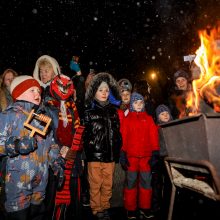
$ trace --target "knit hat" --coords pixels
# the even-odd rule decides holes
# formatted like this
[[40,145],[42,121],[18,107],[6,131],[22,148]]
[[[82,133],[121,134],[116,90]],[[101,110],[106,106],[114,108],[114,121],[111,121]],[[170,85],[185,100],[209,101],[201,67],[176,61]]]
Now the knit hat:
[[[135,111],[133,107],[133,103],[138,100],[142,100],[144,104],[144,98],[141,94],[134,92],[131,94],[130,107],[130,111],[133,112]],[[141,111],[142,112],[144,112],[144,105],[143,108]]]
[[37,87],[41,90],[40,84],[39,84],[37,80],[36,81],[33,77],[26,75],[22,75],[13,79],[13,80],[10,86],[10,92],[14,100],[15,100],[22,94],[27,90],[32,87],[36,86]]
[[128,79],[120,79],[118,82],[120,89],[121,92],[126,91],[130,91],[130,93],[132,89],[132,85]]
[[183,77],[187,79],[188,82],[189,78],[189,74],[183,70],[177,70],[179,71],[175,72],[173,78],[174,76],[174,82],[176,82],[176,79],[180,77]]
[[159,105],[156,109],[156,113],[157,121],[160,122],[159,117],[159,115],[163,112],[168,112],[170,116],[170,120],[172,120],[172,117],[169,107],[163,104]]

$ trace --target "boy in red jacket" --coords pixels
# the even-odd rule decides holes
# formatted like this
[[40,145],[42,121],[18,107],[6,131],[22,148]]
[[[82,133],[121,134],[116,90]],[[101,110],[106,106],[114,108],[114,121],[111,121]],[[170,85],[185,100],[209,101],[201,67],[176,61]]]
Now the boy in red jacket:
[[137,93],[133,93],[131,97],[130,107],[130,111],[127,117],[124,118],[122,125],[122,131],[123,145],[120,158],[120,162],[122,166],[126,171],[126,179],[124,193],[124,205],[127,211],[128,215],[128,219],[136,219],[136,210],[138,206],[140,213],[142,219],[147,219],[153,217],[150,212],[152,191],[151,184],[151,167],[156,161],[159,155],[158,130],[151,116],[148,115],[145,111],[144,104],[144,100],[143,96]]

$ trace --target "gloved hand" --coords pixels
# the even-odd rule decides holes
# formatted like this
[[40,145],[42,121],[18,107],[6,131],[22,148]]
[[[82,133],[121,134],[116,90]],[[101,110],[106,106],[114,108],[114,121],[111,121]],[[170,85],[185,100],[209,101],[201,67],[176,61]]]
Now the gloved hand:
[[65,177],[64,170],[62,167],[60,167],[57,174],[57,190],[61,190],[63,187],[65,181]]
[[70,69],[76,72],[76,73],[80,71],[81,71],[78,63],[72,60],[70,62]]
[[119,106],[121,105],[121,101],[116,99],[113,95],[111,89],[110,91],[109,98],[109,102],[114,105]]
[[51,160],[50,163],[51,168],[55,176],[56,176],[60,173],[58,172],[63,172],[60,170],[64,170],[65,168],[65,159],[60,156],[58,158],[54,159]]
[[120,154],[120,156],[119,161],[123,170],[127,171],[127,170],[130,165],[125,151],[121,151]]
[[149,161],[149,165],[150,165],[152,170],[156,168],[154,167],[156,167],[158,163],[160,158],[159,152],[160,151],[156,150],[152,152],[152,155]]
[[33,151],[37,148],[37,142],[35,138],[34,137],[24,136],[22,137],[12,136],[8,138],[5,143],[5,146],[7,154],[12,157],[17,155],[19,154],[24,155],[28,154]]
[[82,161],[81,152],[77,152],[76,157],[74,161],[74,163],[72,171],[72,177],[78,177],[82,175],[83,171]]
[[76,157],[77,153],[78,152],[71,149],[70,148],[67,152],[66,156],[65,157],[66,160],[73,161]]

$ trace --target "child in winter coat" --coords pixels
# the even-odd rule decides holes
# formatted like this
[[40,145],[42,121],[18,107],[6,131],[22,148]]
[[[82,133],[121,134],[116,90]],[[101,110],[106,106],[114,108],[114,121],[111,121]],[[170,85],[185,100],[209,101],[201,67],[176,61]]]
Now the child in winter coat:
[[[158,131],[160,146],[160,156],[157,163],[152,167],[152,188],[153,192],[152,197],[152,211],[154,215],[158,215],[161,209],[162,201],[162,193],[165,182],[164,179],[167,178],[166,171],[163,160],[166,155],[167,157],[167,152],[165,144],[161,130],[160,125],[170,121],[172,120],[172,116],[170,110],[167,105],[161,104],[156,109],[156,117],[157,123],[159,127]],[[164,194],[165,196],[165,191]]]
[[110,207],[110,199],[112,195],[112,185],[115,162],[119,157],[121,145],[121,138],[119,116],[116,107],[109,102],[110,89],[115,98],[119,100],[119,94],[116,81],[109,73],[100,73],[95,75],[92,81],[87,88],[85,99],[86,103],[89,107],[85,112],[85,120],[84,147],[88,164],[88,178],[90,186],[90,204],[93,214],[99,219],[110,219],[108,211]]
[[[33,219],[44,220],[44,200],[48,177],[48,166],[51,165],[55,173],[62,172],[61,164],[62,160],[59,156],[59,149],[58,145],[54,143],[52,131],[44,136],[40,135],[36,132],[32,135],[31,130],[24,127],[24,122],[26,121],[27,117],[26,113],[37,107],[41,101],[41,88],[39,83],[30,76],[23,75],[15,78],[12,82],[10,87],[10,91],[15,103],[0,114],[0,156],[3,159],[5,167],[5,171],[3,179],[5,196],[5,201],[4,205],[6,212],[6,219],[28,220]],[[40,120],[32,119],[31,124],[34,127],[43,130]]]
[[131,96],[130,107],[130,111],[128,115],[123,119],[122,128],[122,132],[123,144],[121,153],[120,162],[122,166],[126,171],[126,179],[124,193],[124,205],[127,211],[128,219],[136,219],[137,217],[136,211],[138,207],[140,210],[141,219],[145,219],[153,217],[150,212],[151,204],[151,197],[152,193],[151,182],[151,167],[156,160],[159,154],[158,132],[157,127],[154,122],[151,116],[150,116],[145,112],[144,101],[143,96],[138,93],[134,92]]
[[132,86],[129,80],[127,79],[120,79],[118,82],[118,83],[120,87],[120,93],[122,101],[121,106],[120,104],[120,109],[122,109],[125,113],[126,114],[129,112],[126,110],[129,110],[130,102],[132,87]]

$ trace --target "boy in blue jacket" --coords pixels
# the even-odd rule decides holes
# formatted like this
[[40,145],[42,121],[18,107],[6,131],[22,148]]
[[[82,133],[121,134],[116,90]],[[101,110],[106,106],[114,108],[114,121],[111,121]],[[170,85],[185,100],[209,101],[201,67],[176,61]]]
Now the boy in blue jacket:
[[[61,165],[62,160],[59,156],[59,149],[58,145],[54,143],[52,131],[43,136],[38,134],[30,135],[31,131],[23,126],[28,116],[23,112],[31,112],[31,110],[36,108],[41,103],[41,88],[39,83],[31,76],[24,75],[15,78],[11,84],[10,91],[15,103],[7,108],[5,111],[0,114],[0,156],[3,160],[5,165],[5,174],[3,178],[5,195],[4,207],[6,212],[6,218],[9,219],[26,220],[33,219],[44,220],[44,206],[43,202],[45,197],[45,193],[48,177],[48,166],[52,165],[55,175],[62,171]],[[34,118],[30,123],[34,127],[42,130],[43,128],[40,121]]]

